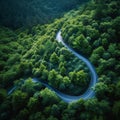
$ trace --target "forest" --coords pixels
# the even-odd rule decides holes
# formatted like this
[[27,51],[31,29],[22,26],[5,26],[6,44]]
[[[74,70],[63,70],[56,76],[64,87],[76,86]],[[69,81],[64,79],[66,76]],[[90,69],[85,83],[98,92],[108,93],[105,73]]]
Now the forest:
[[[49,2],[46,0],[28,0],[20,1],[16,0],[6,2],[1,0],[3,7],[0,7],[0,11],[7,8],[10,2],[12,8],[10,12],[5,10],[0,15],[0,87],[0,120],[76,120],[119,120],[120,108],[120,41],[120,0],[90,0],[81,4],[82,1],[78,0],[72,0],[68,1],[62,0],[57,3],[53,0]],[[40,82],[34,82],[33,78],[40,80],[63,93],[74,96],[82,95],[88,89],[91,79],[91,74],[89,69],[85,62],[81,60],[73,54],[62,44],[56,40],[56,35],[60,30],[64,41],[70,48],[90,61],[94,68],[98,77],[97,83],[91,89],[94,91],[95,95],[88,99],[80,99],[74,102],[68,103],[61,99],[58,95]],[[14,89],[11,93],[10,91],[14,85]],[[28,15],[28,21],[24,16]],[[29,1],[28,8],[25,7]],[[21,9],[21,5],[23,5],[23,9]],[[47,10],[43,8],[47,6]],[[22,16],[22,20],[18,18]],[[11,22],[13,18],[15,22]],[[53,3],[56,3],[55,8]],[[37,16],[34,16],[34,11]],[[2,17],[6,15],[5,19]],[[40,3],[41,6],[37,7]],[[19,5],[19,7],[15,5]],[[42,16],[42,20],[40,16]]]
[[60,17],[66,12],[74,8],[77,8],[78,4],[84,3],[89,0],[0,0],[0,25],[3,25],[12,29],[15,29],[23,27],[28,28],[32,27],[34,25],[40,24],[51,23],[55,18],[59,18]]

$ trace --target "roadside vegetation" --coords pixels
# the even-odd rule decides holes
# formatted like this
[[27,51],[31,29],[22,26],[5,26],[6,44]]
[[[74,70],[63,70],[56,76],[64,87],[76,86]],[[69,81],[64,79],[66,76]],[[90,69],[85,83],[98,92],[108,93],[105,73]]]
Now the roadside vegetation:
[[[106,1],[98,0],[93,0],[75,10],[72,10],[59,19],[56,19],[53,23],[49,24],[41,25],[37,25],[29,29],[18,29],[14,31],[8,28],[0,26],[0,96],[0,119],[3,120],[9,119],[12,120],[68,120],[66,119],[75,120],[119,120],[120,108],[120,73],[119,75],[120,67],[120,44],[119,40],[120,32],[120,0],[110,0]],[[31,78],[35,77],[40,79],[57,89],[64,93],[71,95],[79,95],[85,92],[89,84],[90,80],[90,72],[85,64],[77,58],[65,48],[62,44],[57,42],[56,37],[56,33],[61,29],[63,38],[65,43],[66,43],[77,52],[82,55],[89,59],[94,66],[97,72],[98,76],[98,82],[94,88],[95,93],[95,97],[87,100],[80,99],[78,102],[68,104],[64,102],[53,92],[43,86],[39,83],[33,83]],[[14,92],[8,96],[7,93],[10,88],[15,85],[18,86]],[[24,82],[22,81],[27,80]]]

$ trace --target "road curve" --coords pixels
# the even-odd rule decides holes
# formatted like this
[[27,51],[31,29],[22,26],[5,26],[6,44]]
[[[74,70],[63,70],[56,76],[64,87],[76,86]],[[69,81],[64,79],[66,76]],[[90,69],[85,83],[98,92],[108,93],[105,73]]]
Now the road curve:
[[[94,91],[90,88],[94,87],[97,81],[97,75],[93,66],[89,61],[90,60],[88,60],[79,54],[74,51],[74,50],[64,43],[63,39],[61,35],[61,31],[59,31],[56,36],[56,39],[57,41],[62,43],[63,45],[64,46],[73,54],[85,63],[89,69],[91,73],[91,79],[88,89],[87,88],[86,92],[79,96],[71,96],[63,93],[52,87],[46,83],[42,81],[37,78],[33,78],[32,81],[35,82],[39,82],[41,83],[48,88],[56,93],[56,95],[60,97],[63,101],[68,103],[77,101],[77,100],[81,99],[81,98],[85,100],[93,97],[94,95]],[[14,87],[9,91],[8,90],[8,94],[10,94],[17,88],[16,86]]]

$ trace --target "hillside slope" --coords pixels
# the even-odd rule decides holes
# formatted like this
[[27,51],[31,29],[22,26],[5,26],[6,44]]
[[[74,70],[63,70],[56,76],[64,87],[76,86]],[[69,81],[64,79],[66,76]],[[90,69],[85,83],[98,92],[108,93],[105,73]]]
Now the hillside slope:
[[[25,29],[27,30],[20,29],[13,31],[7,28],[3,27],[0,28],[0,73],[0,119],[4,120],[8,119],[13,120],[65,120],[69,119],[72,120],[119,120],[120,108],[120,39],[120,0],[92,0],[92,1],[76,10],[72,10],[66,14],[60,19],[55,20],[53,23],[49,24],[42,25],[38,25],[30,29]],[[44,87],[40,84],[32,82],[31,78],[36,77],[43,80],[52,86],[56,88],[65,93],[77,95],[84,92],[89,85],[90,77],[89,71],[86,65],[71,54],[62,44],[57,42],[56,37],[56,33],[61,29],[65,44],[66,43],[77,52],[81,54],[91,61],[95,68],[97,72],[98,76],[98,82],[95,88],[93,88],[95,92],[95,97],[86,101],[81,99],[76,102],[68,104],[62,101],[57,97],[55,93]],[[18,87],[13,93],[8,96],[7,92],[14,84]],[[27,80],[24,82],[22,81]]]
[[3,26],[9,27],[13,29],[21,27],[30,27],[34,25],[41,24],[49,23],[56,18],[57,18],[63,15],[63,14],[71,9],[76,8],[79,3],[79,5],[87,0],[52,0],[17,0],[16,0],[0,0],[0,25],[5,25]]

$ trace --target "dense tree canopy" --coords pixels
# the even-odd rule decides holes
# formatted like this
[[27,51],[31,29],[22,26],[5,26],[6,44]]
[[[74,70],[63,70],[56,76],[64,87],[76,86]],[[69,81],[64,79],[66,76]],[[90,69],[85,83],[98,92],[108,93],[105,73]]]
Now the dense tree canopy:
[[[37,25],[33,27],[25,29],[21,28],[14,31],[4,26],[0,26],[0,120],[64,120],[70,119],[71,120],[119,120],[120,108],[120,41],[120,0],[91,0],[90,2],[77,8],[76,10],[72,10],[67,13],[60,19],[56,19],[53,23],[41,25]],[[7,11],[1,12],[0,21],[5,22],[2,25],[17,27],[27,23],[28,24],[33,25],[32,20],[35,24],[39,22],[33,21],[34,20],[40,20],[41,18],[36,19],[36,17],[43,16],[43,23],[56,16],[50,14],[57,13],[60,9],[53,8],[54,4],[50,1],[42,0],[41,8],[43,10],[39,10],[39,5],[40,1],[30,0],[14,1],[6,0],[13,5],[9,7]],[[87,100],[81,99],[75,102],[67,104],[58,97],[54,92],[38,83],[32,82],[31,78],[35,77],[64,93],[71,95],[79,95],[85,92],[89,85],[91,79],[90,72],[87,66],[70,52],[60,43],[55,40],[56,34],[60,29],[65,43],[70,47],[87,58],[94,66],[98,76],[98,82],[95,87],[91,88],[95,91],[95,97]],[[76,4],[75,0],[71,0],[72,2],[62,0],[55,4],[65,3],[61,5],[63,6],[67,4],[71,4],[67,9],[68,10],[72,8],[72,4]],[[34,12],[29,11],[31,5],[39,12],[38,16],[32,17]],[[16,89],[10,94],[8,94],[13,85]],[[0,2],[0,6],[4,4],[5,1],[1,0]],[[22,3],[24,3],[23,9],[20,8]],[[4,10],[9,4],[6,3],[6,7],[3,6]],[[28,6],[26,8],[26,2],[29,2]],[[59,12],[63,13],[64,9]],[[0,12],[3,8],[0,7]],[[50,8],[47,7],[49,3]],[[3,20],[4,14],[6,16]],[[46,1],[48,2],[45,7]],[[80,2],[82,1],[78,0],[76,1]],[[29,13],[29,16],[25,15]],[[13,13],[8,15],[8,13]],[[10,17],[11,19],[6,19]],[[13,9],[9,8],[13,7]],[[24,22],[20,22],[24,20]]]
[[34,25],[40,24],[44,24],[49,22],[49,23],[54,20],[54,19],[59,17],[63,15],[67,11],[77,7],[77,5],[89,0],[65,0],[67,1],[61,0],[42,0],[20,0],[22,1],[16,0],[11,0],[13,1],[7,0],[1,0],[0,3],[0,25],[3,25],[11,28],[14,29],[25,26],[30,27]]

